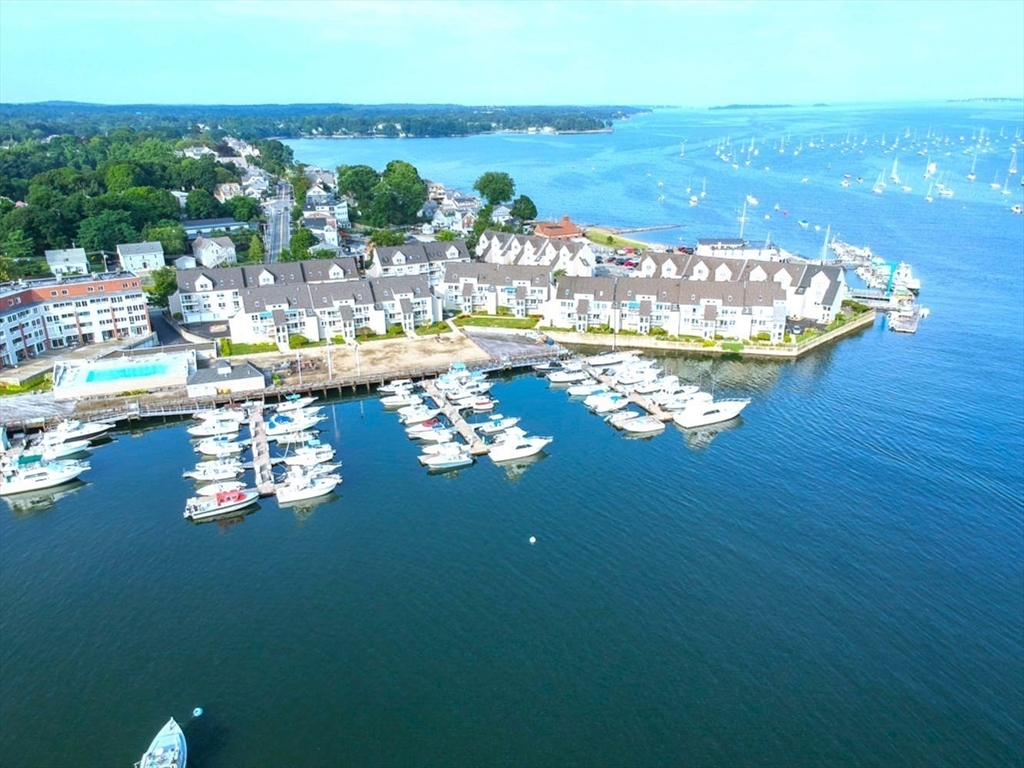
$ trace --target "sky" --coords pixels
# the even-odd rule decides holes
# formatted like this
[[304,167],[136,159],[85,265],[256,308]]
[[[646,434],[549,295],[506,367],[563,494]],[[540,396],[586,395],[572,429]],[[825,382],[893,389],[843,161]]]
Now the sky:
[[451,103],[467,105],[672,105],[697,107],[727,104],[886,102],[987,97],[1024,97],[1024,2],[1020,0],[841,2],[746,0],[697,1],[677,0],[557,0],[416,0],[287,1],[283,0],[73,0],[0,0],[0,102],[75,101],[112,104],[403,103]]

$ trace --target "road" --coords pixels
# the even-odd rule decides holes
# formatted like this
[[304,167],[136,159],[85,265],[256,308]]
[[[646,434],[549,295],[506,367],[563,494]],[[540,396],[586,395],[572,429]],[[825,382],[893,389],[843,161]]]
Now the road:
[[286,182],[278,182],[276,198],[264,204],[267,222],[266,263],[273,263],[277,261],[282,251],[288,248],[290,241],[290,214],[293,206],[291,185]]

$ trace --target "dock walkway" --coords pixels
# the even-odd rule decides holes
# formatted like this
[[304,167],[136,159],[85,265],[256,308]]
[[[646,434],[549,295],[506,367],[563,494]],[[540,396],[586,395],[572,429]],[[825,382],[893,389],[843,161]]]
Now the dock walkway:
[[[662,409],[659,405],[652,400],[627,389],[627,396],[630,402],[636,405],[653,417],[663,422],[673,421],[673,413]],[[613,381],[613,377],[600,373],[597,368],[588,364],[583,364],[583,369],[593,378],[611,388],[620,389]]]
[[475,456],[485,455],[489,452],[489,448],[472,427],[465,420],[458,409],[452,405],[438,388],[434,379],[420,383],[429,397],[434,400],[436,407],[441,408],[443,414],[464,439],[469,447],[471,454]]
[[275,486],[269,447],[269,441],[263,416],[262,404],[256,403],[249,406],[247,411],[251,440],[251,448],[253,459],[253,467],[255,478],[255,485],[261,496],[269,496],[275,494]]

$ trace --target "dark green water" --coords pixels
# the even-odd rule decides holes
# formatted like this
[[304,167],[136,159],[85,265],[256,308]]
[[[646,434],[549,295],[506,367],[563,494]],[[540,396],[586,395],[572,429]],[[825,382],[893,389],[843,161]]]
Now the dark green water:
[[[891,258],[912,260],[932,314],[909,339],[876,327],[792,364],[671,359],[670,370],[725,394],[752,397],[740,423],[718,434],[685,435],[674,427],[650,440],[628,440],[532,375],[507,379],[494,388],[502,413],[522,416],[527,431],[555,436],[547,457],[511,474],[485,460],[453,476],[428,476],[398,424],[374,399],[333,403],[325,435],[345,463],[341,491],[307,513],[279,508],[272,498],[234,525],[186,523],[180,515],[191,486],[179,474],[194,461],[183,423],[122,434],[94,453],[86,484],[34,513],[0,502],[0,766],[131,766],[169,715],[184,721],[196,705],[207,713],[186,726],[191,767],[377,765],[681,765],[1020,766],[1024,752],[1024,402],[1021,355],[1024,225],[974,190],[945,208],[867,193],[837,202],[838,185],[802,185],[795,169],[785,188],[876,238],[852,237]],[[633,150],[648,160],[664,144],[663,163],[675,162],[679,134],[654,117],[611,135],[546,139],[573,148],[620,141],[614,159],[625,174]],[[486,147],[506,148],[501,137],[467,140],[462,169],[489,162]],[[534,199],[527,143],[504,165]],[[892,124],[940,125],[940,115],[892,116]],[[335,142],[349,153],[380,151],[379,143]]]

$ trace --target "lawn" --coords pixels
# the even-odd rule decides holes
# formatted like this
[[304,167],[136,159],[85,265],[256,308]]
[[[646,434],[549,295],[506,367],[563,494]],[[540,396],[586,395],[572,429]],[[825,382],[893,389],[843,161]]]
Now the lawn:
[[479,315],[467,316],[463,315],[456,318],[454,322],[456,326],[494,327],[518,329],[534,329],[542,317],[537,316],[522,318],[486,315]]

